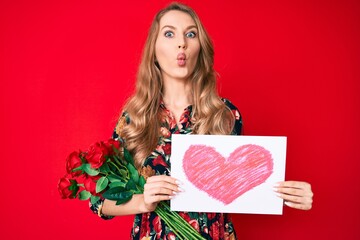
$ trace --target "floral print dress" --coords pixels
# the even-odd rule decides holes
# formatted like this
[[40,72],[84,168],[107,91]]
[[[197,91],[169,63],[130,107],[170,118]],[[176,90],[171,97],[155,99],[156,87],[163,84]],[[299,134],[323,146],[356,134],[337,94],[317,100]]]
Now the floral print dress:
[[[157,147],[147,158],[142,166],[141,173],[145,178],[155,175],[170,175],[171,137],[172,134],[192,134],[191,124],[192,106],[185,108],[180,118],[179,127],[169,110],[161,102],[160,107],[164,112],[166,117],[161,124],[161,135]],[[236,239],[234,228],[230,218],[229,214],[223,213],[184,212],[183,212],[178,213],[206,239],[221,240]],[[137,214],[135,217],[130,239],[149,239],[153,240],[157,239],[172,240],[178,239],[171,230],[159,217],[154,211],[149,213]],[[231,133],[233,135],[240,135],[242,130],[242,118],[237,108],[227,99],[223,99],[224,102],[234,115],[235,119],[234,127]],[[95,204],[90,204],[90,209],[104,219],[111,219],[112,217],[101,214],[101,207],[104,200],[102,199]],[[129,123],[130,119],[125,113],[119,123],[120,124]],[[113,137],[114,139],[118,139],[119,137],[115,130]]]

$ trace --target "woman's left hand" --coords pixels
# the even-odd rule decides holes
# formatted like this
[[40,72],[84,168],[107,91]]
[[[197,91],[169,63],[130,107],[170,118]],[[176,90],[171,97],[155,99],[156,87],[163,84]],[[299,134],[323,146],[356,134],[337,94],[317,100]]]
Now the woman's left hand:
[[310,210],[312,207],[313,197],[313,193],[311,189],[311,185],[310,184],[306,182],[294,181],[283,181],[285,182],[281,182],[277,183],[274,187],[274,190],[280,198],[284,199],[284,204],[290,207],[297,209],[306,210]]

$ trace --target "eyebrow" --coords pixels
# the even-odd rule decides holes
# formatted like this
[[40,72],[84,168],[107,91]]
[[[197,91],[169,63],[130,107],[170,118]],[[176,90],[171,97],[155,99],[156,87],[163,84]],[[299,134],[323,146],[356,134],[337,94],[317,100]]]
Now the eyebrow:
[[[171,25],[166,25],[162,27],[161,30],[162,30],[167,27],[168,28],[172,29],[176,29],[177,28]],[[197,26],[195,25],[191,25],[185,28],[187,29],[184,30],[190,30],[188,29],[196,28],[197,30]]]

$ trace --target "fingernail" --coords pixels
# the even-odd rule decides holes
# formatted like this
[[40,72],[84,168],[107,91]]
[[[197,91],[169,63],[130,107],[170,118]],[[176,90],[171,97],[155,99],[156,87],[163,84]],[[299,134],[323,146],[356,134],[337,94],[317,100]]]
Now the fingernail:
[[280,183],[278,182],[274,184],[273,187],[279,187],[280,185]]
[[174,197],[170,195],[169,194],[168,198],[171,199]]
[[276,196],[280,198],[282,198],[280,193],[276,193]]
[[286,201],[285,200],[284,204],[290,207],[291,207],[292,204],[290,202]]
[[271,188],[273,189],[273,191],[277,192],[279,189],[275,187]]
[[174,182],[178,185],[182,185],[183,183],[181,181],[177,180]]
[[175,195],[178,193],[174,191],[172,192],[174,196]]
[[178,187],[178,191],[181,192],[185,191],[181,188],[179,187]]

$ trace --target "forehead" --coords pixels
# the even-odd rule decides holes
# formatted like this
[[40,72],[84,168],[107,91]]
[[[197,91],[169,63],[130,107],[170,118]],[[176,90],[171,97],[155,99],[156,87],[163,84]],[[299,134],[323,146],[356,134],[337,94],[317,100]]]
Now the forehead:
[[196,25],[192,17],[187,13],[177,10],[171,10],[163,15],[160,20],[160,28],[167,25],[177,27],[183,27],[185,28],[192,25],[196,26]]

